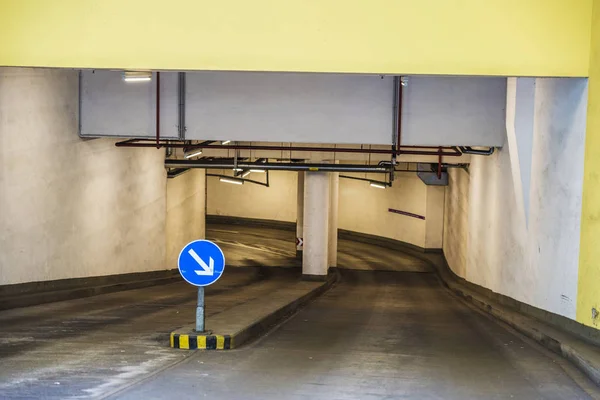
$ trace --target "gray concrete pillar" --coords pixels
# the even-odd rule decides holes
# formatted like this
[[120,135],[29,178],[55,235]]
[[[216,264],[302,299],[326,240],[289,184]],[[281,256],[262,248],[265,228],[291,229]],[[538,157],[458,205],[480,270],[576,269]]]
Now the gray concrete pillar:
[[330,177],[328,173],[324,172],[306,172],[304,184],[304,230],[303,228],[304,241],[302,270],[304,279],[319,280],[325,280],[328,272],[329,220],[330,194]]
[[339,172],[330,172],[330,197],[329,220],[329,227],[328,262],[329,267],[336,267],[337,265],[338,232],[338,215],[339,193]]
[[305,172],[299,171],[297,179],[297,209],[296,232],[296,258],[301,260],[302,258],[303,245],[304,211],[304,182]]
[[444,213],[445,197],[445,191],[446,187],[440,186],[428,185],[426,188],[426,211],[425,248],[429,250],[440,250],[443,245]]

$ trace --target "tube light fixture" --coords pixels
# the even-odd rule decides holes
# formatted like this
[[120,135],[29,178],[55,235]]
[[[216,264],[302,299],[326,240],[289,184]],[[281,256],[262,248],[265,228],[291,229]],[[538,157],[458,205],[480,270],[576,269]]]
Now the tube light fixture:
[[222,145],[226,145],[230,143],[232,141],[230,140],[225,140],[227,141],[222,141],[221,145],[222,143]]
[[193,152],[185,153],[184,157],[187,159],[197,156],[202,154],[202,150],[198,150]]
[[240,172],[244,170],[240,168],[239,168],[233,168],[234,173],[235,172]]
[[233,178],[228,178],[222,177],[218,179],[221,182],[229,183],[233,184],[242,185],[244,182],[241,180]]
[[383,189],[386,189],[386,184],[380,182],[372,181],[370,183],[371,188],[372,187]]
[[252,171],[249,170],[245,172],[240,176],[243,178],[247,177]]
[[265,170],[261,169],[250,169],[249,172],[260,173],[265,173]]
[[136,82],[151,81],[152,79],[152,73],[149,71],[124,71],[122,77],[123,77],[123,81],[128,82]]

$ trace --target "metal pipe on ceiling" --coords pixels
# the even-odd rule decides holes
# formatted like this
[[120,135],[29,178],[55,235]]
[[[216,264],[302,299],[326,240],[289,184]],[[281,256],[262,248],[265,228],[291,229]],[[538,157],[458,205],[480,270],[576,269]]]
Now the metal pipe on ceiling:
[[172,179],[177,177],[189,171],[191,169],[187,168],[173,168],[175,169],[171,169],[167,170],[167,177],[168,179]]
[[[221,149],[244,150],[282,151],[326,152],[339,153],[383,154],[412,155],[439,155],[438,147],[434,146],[430,147],[420,146],[402,146],[396,150],[392,149],[369,149],[351,148],[329,147],[314,147],[292,146],[279,146],[257,145],[224,145],[218,146],[200,145],[191,145],[189,149]],[[462,154],[456,145],[448,147],[442,147],[444,156],[461,156]]]
[[442,179],[442,149],[440,146],[440,154],[438,158],[437,175],[438,179]]
[[397,79],[399,80],[398,85],[398,98],[397,103],[398,101],[397,107],[398,111],[397,122],[397,147],[400,148],[401,146],[402,121],[402,109],[403,91],[403,87],[402,76]]
[[186,125],[185,112],[186,88],[185,89],[186,81],[186,77],[185,72],[178,72],[178,97],[179,103],[178,112],[179,116],[178,121],[178,133],[179,139],[184,140],[185,136]]
[[295,171],[315,171],[338,172],[389,172],[390,168],[388,167],[376,165],[348,164],[329,164],[313,163],[309,164],[299,163],[267,163],[245,162],[235,165],[232,163],[225,163],[220,161],[214,162],[203,160],[187,160],[165,159],[165,168],[192,168],[215,169],[231,169],[235,168],[246,169],[253,169],[258,168],[266,170]]
[[444,168],[467,168],[469,167],[469,163],[465,163],[451,164],[445,163],[441,165]]
[[[402,146],[396,150],[392,149],[372,149],[354,148],[332,147],[315,147],[293,146],[244,145],[214,145],[202,143],[198,144],[192,144],[181,142],[166,141],[156,144],[152,141],[148,139],[131,139],[115,143],[116,147],[161,147],[184,148],[189,151],[197,149],[234,150],[252,150],[275,151],[323,152],[342,153],[381,154],[414,155],[428,155],[439,156],[439,147],[435,146]],[[443,156],[457,157],[463,155],[457,146],[446,146],[441,148]]]
[[460,151],[465,154],[475,155],[479,155],[488,156],[493,154],[496,148],[492,147],[487,148],[489,149],[484,150],[474,149],[470,146],[460,146]]
[[160,94],[160,73],[158,70],[156,73],[156,148],[160,150]]

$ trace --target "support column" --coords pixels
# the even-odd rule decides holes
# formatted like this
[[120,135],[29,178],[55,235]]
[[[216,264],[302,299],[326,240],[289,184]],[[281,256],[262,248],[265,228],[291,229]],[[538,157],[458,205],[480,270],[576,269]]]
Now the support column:
[[317,280],[325,280],[328,272],[329,215],[330,199],[330,178],[327,172],[306,172],[304,186],[304,230],[303,228],[304,242],[302,271],[304,279]]
[[304,182],[305,172],[299,171],[297,179],[297,210],[296,233],[296,258],[302,261],[303,245],[304,211]]
[[425,249],[432,250],[440,250],[443,245],[444,214],[445,196],[446,187],[440,186],[428,185],[426,188],[426,201],[425,240]]
[[329,267],[336,267],[337,265],[338,232],[338,215],[339,193],[339,172],[330,172],[330,197],[329,220],[329,227],[328,262]]

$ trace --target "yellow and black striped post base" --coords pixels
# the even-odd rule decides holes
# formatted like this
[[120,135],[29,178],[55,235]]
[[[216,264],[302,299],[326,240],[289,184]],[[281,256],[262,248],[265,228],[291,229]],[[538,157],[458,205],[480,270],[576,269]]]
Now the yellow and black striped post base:
[[194,349],[217,350],[227,350],[233,348],[233,338],[229,335],[201,335],[177,333],[173,332],[170,336],[170,344],[172,348],[185,349],[194,350]]

